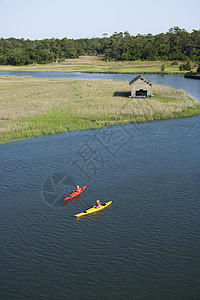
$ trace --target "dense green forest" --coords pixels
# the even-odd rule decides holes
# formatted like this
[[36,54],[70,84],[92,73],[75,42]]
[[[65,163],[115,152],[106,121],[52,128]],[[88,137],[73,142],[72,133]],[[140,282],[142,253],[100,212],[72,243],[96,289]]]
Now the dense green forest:
[[76,58],[82,55],[99,55],[103,56],[105,60],[125,61],[144,60],[168,60],[185,61],[189,60],[199,62],[200,60],[200,30],[194,30],[190,33],[185,30],[178,27],[172,27],[168,32],[155,35],[150,34],[133,36],[126,32],[115,33],[109,37],[105,33],[102,38],[82,38],[77,40],[64,38],[62,39],[53,39],[55,38],[34,41],[21,39],[11,38],[6,39],[2,38],[0,40],[0,65],[27,65],[36,63],[41,64],[51,63],[61,61],[68,58]]

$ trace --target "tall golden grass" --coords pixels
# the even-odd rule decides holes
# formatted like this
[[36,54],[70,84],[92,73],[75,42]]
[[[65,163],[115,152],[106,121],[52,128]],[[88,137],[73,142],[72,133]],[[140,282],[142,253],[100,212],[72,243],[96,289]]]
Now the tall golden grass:
[[144,98],[129,98],[130,90],[128,82],[101,81],[85,80],[61,79],[39,79],[28,77],[0,77],[0,143],[6,143],[12,140],[16,140],[46,134],[52,134],[69,130],[97,129],[106,125],[123,124],[133,122],[141,122],[178,117],[185,117],[200,114],[200,106],[198,102],[181,91],[158,85],[153,85],[153,97],[148,99]]

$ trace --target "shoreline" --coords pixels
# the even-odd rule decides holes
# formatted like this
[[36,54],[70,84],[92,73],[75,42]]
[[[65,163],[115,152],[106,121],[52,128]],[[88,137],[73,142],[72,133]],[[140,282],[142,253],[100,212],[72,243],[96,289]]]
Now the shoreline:
[[[30,72],[37,73],[72,73],[99,74],[134,74],[132,75],[141,74],[149,74],[166,75],[185,76],[183,77],[188,78],[190,77],[186,77],[186,73],[181,71],[179,72],[172,72],[146,71],[142,71],[142,72],[139,70],[130,72],[123,72],[115,71],[117,72],[111,71],[98,71],[100,72],[92,71],[83,71],[79,70],[75,71],[68,70],[70,71],[56,70],[33,70],[21,70],[12,69],[12,68],[8,70],[0,68],[0,72],[17,72],[32,73]],[[0,75],[1,76],[13,76],[11,75]]]
[[9,140],[8,142],[2,143],[0,139],[0,147],[4,145],[30,140],[34,138],[40,138],[48,136],[53,136],[59,134],[66,134],[72,132],[85,131],[92,130],[96,130],[108,127],[124,125],[135,124],[147,123],[159,121],[165,121],[173,119],[180,119],[196,117],[196,116],[200,115],[200,110],[198,114],[182,116],[175,116],[167,118],[161,119],[156,119],[144,121],[132,122],[131,121],[127,122],[111,124],[107,124],[96,128],[83,128],[71,130],[64,131],[52,133],[35,135],[36,136],[31,136],[18,139]]

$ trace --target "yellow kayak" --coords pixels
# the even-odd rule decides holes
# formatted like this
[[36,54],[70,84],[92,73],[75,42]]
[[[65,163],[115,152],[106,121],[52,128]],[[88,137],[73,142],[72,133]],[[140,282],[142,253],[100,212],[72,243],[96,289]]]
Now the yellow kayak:
[[110,201],[102,205],[98,208],[93,207],[87,210],[86,211],[75,215],[77,218],[87,215],[98,212],[102,210],[112,204],[112,201]]

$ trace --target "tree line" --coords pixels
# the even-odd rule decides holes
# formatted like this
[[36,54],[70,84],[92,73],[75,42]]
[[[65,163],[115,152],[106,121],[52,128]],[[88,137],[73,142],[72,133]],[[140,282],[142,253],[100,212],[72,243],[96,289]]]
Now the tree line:
[[189,60],[199,62],[200,60],[200,30],[194,30],[190,33],[176,26],[170,29],[167,33],[163,33],[155,35],[150,34],[144,35],[139,34],[135,36],[129,34],[127,31],[118,33],[116,31],[110,38],[105,33],[102,38],[93,38],[69,39],[65,38],[61,39],[53,39],[55,38],[31,41],[33,40],[28,40],[12,38],[5,39],[3,38],[0,39],[0,65],[19,65],[44,64],[56,62],[71,58],[77,58],[81,55],[99,55],[108,61],[124,61],[147,60],[181,61],[186,62]]

